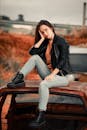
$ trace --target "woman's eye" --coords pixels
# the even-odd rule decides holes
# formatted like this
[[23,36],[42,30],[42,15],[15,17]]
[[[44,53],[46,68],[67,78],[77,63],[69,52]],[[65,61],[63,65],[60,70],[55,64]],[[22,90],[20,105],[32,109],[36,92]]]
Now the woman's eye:
[[44,32],[41,33],[44,34]]

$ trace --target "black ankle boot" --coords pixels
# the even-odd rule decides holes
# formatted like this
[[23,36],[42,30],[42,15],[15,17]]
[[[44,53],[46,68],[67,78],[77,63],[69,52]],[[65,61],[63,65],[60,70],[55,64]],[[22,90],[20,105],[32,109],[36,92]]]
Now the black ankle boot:
[[36,120],[33,121],[28,125],[33,128],[37,128],[41,127],[46,123],[45,116],[45,111],[40,111],[38,117],[37,116]]
[[8,86],[6,87],[11,88],[24,87],[25,85],[24,79],[23,81],[24,75],[21,73],[17,73],[16,76],[12,79],[13,80],[6,85]]

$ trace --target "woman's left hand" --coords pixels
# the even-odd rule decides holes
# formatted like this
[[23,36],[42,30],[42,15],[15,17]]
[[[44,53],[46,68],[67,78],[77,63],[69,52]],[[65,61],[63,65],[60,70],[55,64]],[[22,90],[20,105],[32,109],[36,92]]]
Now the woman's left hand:
[[46,75],[45,80],[52,80],[54,76],[55,75],[51,74],[47,76]]

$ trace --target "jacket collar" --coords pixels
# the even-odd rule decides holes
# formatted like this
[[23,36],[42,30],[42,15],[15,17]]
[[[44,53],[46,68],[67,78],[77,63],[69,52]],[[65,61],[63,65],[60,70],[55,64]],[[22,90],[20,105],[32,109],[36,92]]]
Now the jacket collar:
[[54,34],[56,35],[54,35],[53,44],[55,44],[58,38],[58,35]]

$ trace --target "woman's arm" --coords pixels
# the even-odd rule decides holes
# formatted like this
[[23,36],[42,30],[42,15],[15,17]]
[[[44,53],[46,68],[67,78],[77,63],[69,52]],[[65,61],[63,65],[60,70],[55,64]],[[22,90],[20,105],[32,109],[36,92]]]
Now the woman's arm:
[[61,70],[65,64],[66,60],[68,57],[68,52],[69,54],[68,49],[69,45],[67,43],[64,39],[60,39],[58,46],[56,43],[56,50],[55,48],[57,54],[57,47],[60,52],[60,57],[58,61],[58,63],[56,67]]
[[42,44],[45,39],[42,33],[39,31],[39,33],[41,37],[41,38],[34,46],[35,48],[39,48],[41,44]]
[[35,48],[39,48],[43,42],[44,40],[44,38],[41,38],[34,46]]
[[35,42],[35,46],[34,44],[32,48],[31,46],[31,50],[30,48],[29,52],[31,55],[38,54],[39,54],[41,49],[39,49],[44,41],[45,39],[42,33],[40,31],[39,33],[41,37],[41,38],[36,44]]

